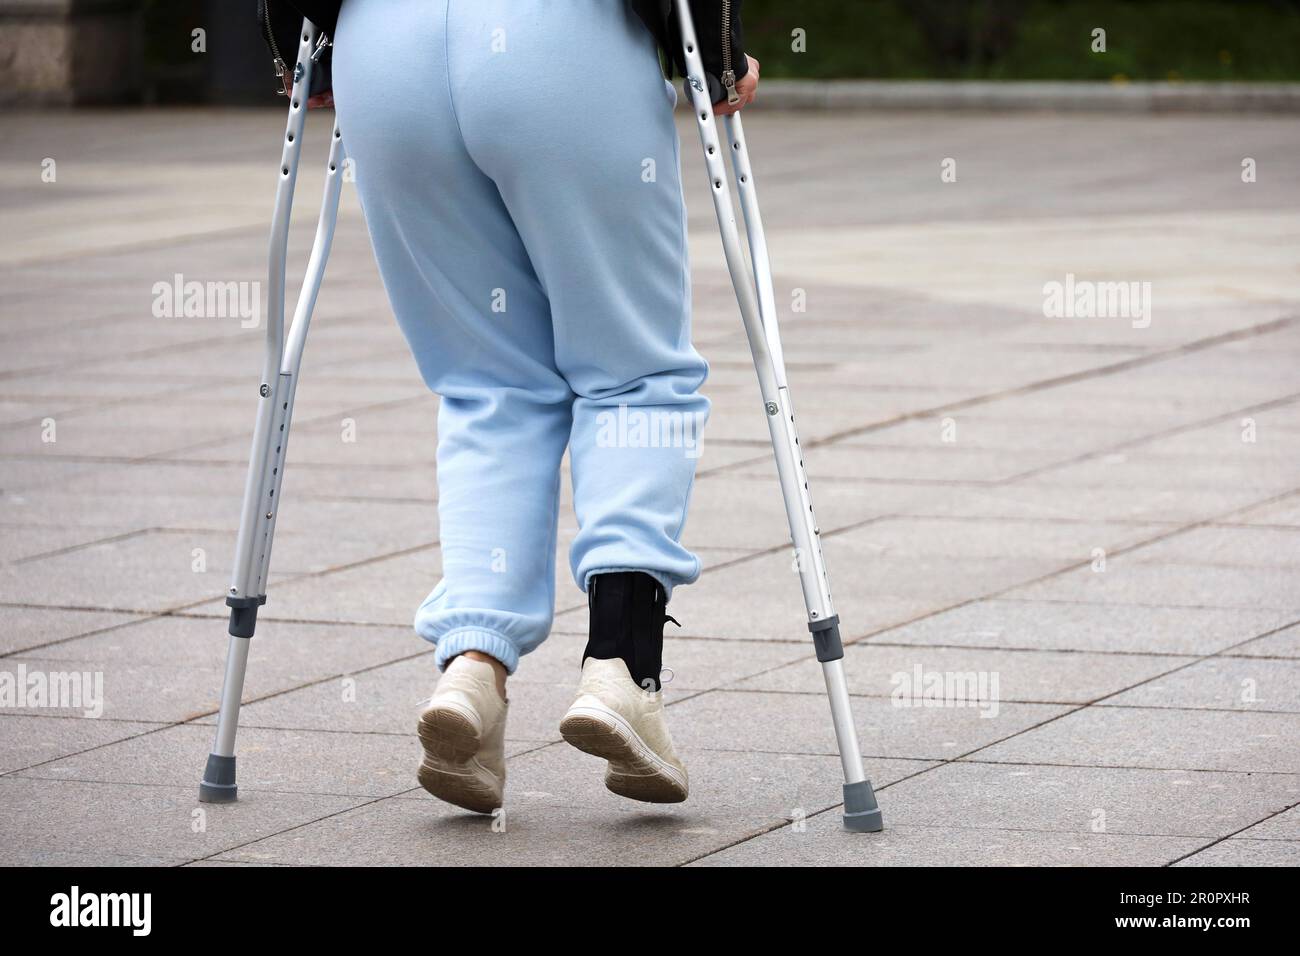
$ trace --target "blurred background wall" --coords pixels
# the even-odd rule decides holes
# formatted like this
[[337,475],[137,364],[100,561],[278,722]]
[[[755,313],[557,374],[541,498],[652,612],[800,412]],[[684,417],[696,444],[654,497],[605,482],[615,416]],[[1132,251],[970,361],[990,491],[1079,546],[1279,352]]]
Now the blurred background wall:
[[[1300,79],[1300,0],[803,0],[746,0],[744,8],[750,51],[764,62],[764,76],[793,78],[970,79],[1038,80],[1287,81]],[[255,0],[0,0],[0,103],[8,105],[118,103],[274,103],[276,84],[258,30]],[[1094,50],[1097,29],[1105,30],[1105,52]]]

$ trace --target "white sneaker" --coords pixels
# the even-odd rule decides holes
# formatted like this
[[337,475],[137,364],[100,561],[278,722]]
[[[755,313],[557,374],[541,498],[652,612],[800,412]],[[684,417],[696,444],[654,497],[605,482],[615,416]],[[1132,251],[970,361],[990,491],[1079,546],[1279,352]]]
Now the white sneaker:
[[688,782],[685,766],[674,751],[665,718],[662,691],[651,693],[636,685],[622,659],[600,660],[589,658],[584,663],[577,697],[560,724],[560,731],[565,740],[582,751],[609,760],[604,783],[612,792],[634,800],[657,803],[681,802],[687,798]]
[[444,672],[419,719],[418,732],[425,753],[418,772],[419,783],[432,795],[457,806],[481,813],[489,813],[502,805],[505,777],[504,734],[508,703],[499,693],[492,664],[462,656],[455,657]]

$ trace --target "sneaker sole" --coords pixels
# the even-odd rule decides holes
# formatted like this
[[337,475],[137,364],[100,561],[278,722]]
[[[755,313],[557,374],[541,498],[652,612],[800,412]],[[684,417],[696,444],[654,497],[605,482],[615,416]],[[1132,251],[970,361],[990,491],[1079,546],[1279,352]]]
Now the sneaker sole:
[[652,803],[675,803],[684,801],[689,793],[685,774],[658,756],[623,718],[614,711],[585,706],[571,708],[560,724],[560,731],[565,741],[581,751],[608,760],[605,782],[611,792],[633,800]]
[[501,806],[501,790],[495,778],[473,759],[481,747],[481,730],[475,722],[459,708],[435,707],[421,713],[417,731],[425,754],[417,773],[418,782],[431,795],[461,808],[480,813],[490,813]]

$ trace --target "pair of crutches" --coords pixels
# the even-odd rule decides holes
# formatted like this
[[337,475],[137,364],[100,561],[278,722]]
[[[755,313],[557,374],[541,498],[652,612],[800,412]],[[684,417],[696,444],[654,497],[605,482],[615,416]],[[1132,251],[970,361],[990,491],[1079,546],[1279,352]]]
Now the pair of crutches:
[[[843,650],[797,434],[780,341],[770,263],[740,115],[725,117],[726,143],[737,185],[748,239],[749,263],[741,246],[723,155],[687,0],[675,0],[684,45],[688,86],[699,131],[726,260],[751,348],[771,438],[816,655],[822,667],[843,771],[843,823],[848,830],[871,832],[882,830],[882,819],[871,784],[865,776],[843,666]],[[286,342],[284,334],[284,297],[288,230],[309,88],[315,28],[304,20],[297,57],[271,235],[268,286],[267,350],[231,586],[228,593],[230,643],[215,741],[199,791],[204,802],[233,802],[237,794],[234,748],[249,644],[265,592],[295,390],[306,335],[332,241],[340,194],[343,147],[337,121],[333,129],[323,201],[315,241]]]

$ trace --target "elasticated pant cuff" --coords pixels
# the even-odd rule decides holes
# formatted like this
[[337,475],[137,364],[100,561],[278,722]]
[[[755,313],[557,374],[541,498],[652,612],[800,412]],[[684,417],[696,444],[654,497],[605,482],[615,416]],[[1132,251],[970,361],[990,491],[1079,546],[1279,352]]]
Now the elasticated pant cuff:
[[519,653],[516,647],[503,636],[495,632],[475,627],[462,627],[450,631],[437,640],[435,662],[439,670],[444,670],[449,662],[456,656],[467,651],[476,651],[489,655],[502,663],[509,674],[514,674],[519,662]]

